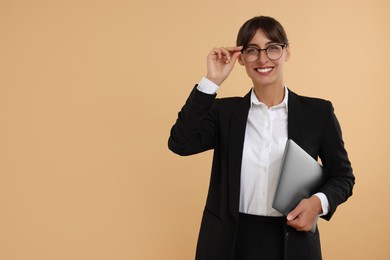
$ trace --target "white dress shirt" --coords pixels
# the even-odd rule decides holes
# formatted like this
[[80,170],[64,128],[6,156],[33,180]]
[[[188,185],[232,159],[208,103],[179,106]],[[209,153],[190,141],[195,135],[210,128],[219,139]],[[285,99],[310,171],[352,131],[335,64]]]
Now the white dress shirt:
[[246,127],[245,137],[242,160],[241,175],[240,204],[239,210],[243,213],[255,215],[270,216],[281,216],[281,213],[272,208],[272,204],[277,185],[279,170],[283,155],[285,145],[288,137],[287,130],[287,104],[288,100],[287,89],[286,87],[283,101],[279,104],[269,108],[258,100],[253,88],[251,92],[251,102]]
[[[283,216],[280,212],[272,208],[272,204],[277,185],[279,170],[285,146],[288,136],[287,126],[288,120],[288,90],[285,86],[285,93],[283,101],[279,104],[269,108],[263,103],[258,100],[253,88],[251,94],[251,102],[247,121],[243,152],[241,172],[240,197],[239,211],[242,213],[265,216]],[[206,78],[203,78],[198,85],[198,90],[208,94],[214,94],[220,87]],[[329,203],[325,194],[321,193],[314,194],[321,200],[321,205],[323,211],[321,215],[326,215],[329,210]]]

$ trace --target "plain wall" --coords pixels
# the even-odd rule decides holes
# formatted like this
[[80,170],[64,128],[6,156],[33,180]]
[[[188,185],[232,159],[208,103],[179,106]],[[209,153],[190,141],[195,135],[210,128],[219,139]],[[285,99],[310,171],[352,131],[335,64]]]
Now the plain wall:
[[[271,15],[284,25],[290,40],[292,56],[286,67],[286,85],[297,93],[332,100],[339,119],[356,178],[354,194],[347,203],[340,206],[330,222],[319,220],[324,259],[340,260],[351,259],[390,260],[389,188],[390,178],[389,147],[390,119],[389,88],[390,4],[387,0],[347,1],[332,0],[262,1],[181,1],[177,0],[157,1],[84,0],[58,1],[12,1],[0,0],[0,259],[5,260],[96,260],[101,259],[174,260],[193,259],[201,216],[208,188],[212,151],[190,157],[180,157],[168,151],[167,144],[170,128],[193,86],[206,74],[206,55],[214,47],[234,45],[237,32],[242,23],[256,15]],[[219,97],[245,95],[252,85],[242,67],[238,64],[218,93]]]

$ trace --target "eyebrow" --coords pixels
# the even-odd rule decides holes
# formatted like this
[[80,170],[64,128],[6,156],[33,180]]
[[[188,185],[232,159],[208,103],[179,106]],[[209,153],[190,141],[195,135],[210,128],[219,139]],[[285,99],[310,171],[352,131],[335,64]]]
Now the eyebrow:
[[[278,43],[273,41],[269,41],[265,43],[266,48],[267,47],[274,44],[278,44]],[[250,43],[246,46],[249,47],[256,47],[261,48],[258,44],[252,43]]]

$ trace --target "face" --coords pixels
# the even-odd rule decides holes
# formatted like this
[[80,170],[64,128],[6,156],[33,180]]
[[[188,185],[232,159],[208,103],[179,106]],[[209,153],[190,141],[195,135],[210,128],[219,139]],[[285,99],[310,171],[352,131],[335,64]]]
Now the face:
[[[262,86],[260,87],[271,86],[282,87],[284,83],[283,81],[284,75],[284,63],[289,60],[290,55],[290,51],[289,47],[284,47],[282,56],[277,60],[270,60],[266,55],[265,51],[261,51],[258,60],[253,62],[247,62],[243,59],[242,54],[239,59],[239,63],[244,66],[248,75],[252,80],[254,86]],[[273,44],[280,44],[272,41],[266,36],[262,30],[258,30],[254,36],[249,43],[248,46],[253,46],[257,48],[264,49]]]

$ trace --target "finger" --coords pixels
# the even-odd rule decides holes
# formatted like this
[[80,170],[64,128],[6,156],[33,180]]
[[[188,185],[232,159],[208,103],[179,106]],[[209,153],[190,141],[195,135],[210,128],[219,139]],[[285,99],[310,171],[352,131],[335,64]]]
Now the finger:
[[307,231],[311,229],[311,226],[307,225],[306,226],[304,222],[299,216],[293,220],[289,221],[286,222],[286,224],[292,227],[298,231]]
[[215,54],[221,52],[221,50],[226,50],[231,53],[234,53],[242,50],[243,46],[238,46],[236,47],[227,47],[213,48],[211,52],[211,54]]
[[229,60],[230,55],[228,51],[222,47],[220,48],[215,49],[215,50],[218,54],[218,60],[223,62],[227,62],[225,61]]
[[291,221],[297,218],[297,216],[301,213],[300,209],[296,208],[294,210],[290,212],[287,216],[287,220]]
[[237,58],[241,55],[241,52],[236,52],[231,55],[231,59],[234,63],[235,62]]
[[242,51],[243,46],[239,46],[235,47],[229,47],[225,49],[228,50],[230,54],[230,59],[235,61],[237,57],[241,54],[241,49]]
[[301,208],[302,201],[301,201],[296,208],[287,215],[287,220],[293,220],[297,218],[298,215],[299,217],[299,213],[300,215],[303,211],[302,206]]
[[226,57],[226,61],[224,62],[229,63],[231,61],[235,62],[238,56],[241,54],[242,46],[237,46],[239,47],[221,47],[222,52]]
[[299,227],[299,219],[295,219],[293,220],[287,220],[286,224],[296,229],[300,228]]
[[234,62],[236,62],[237,58],[241,55],[241,51],[243,48],[243,46],[237,46],[239,47],[235,47],[231,48],[230,52],[231,54],[231,60]]
[[226,58],[226,63],[228,63],[233,59],[234,62],[235,60],[240,54],[241,47],[221,47],[221,49]]
[[214,48],[214,50],[213,48],[209,55],[212,59],[220,59],[220,50],[218,48]]
[[225,47],[215,48],[210,52],[210,56],[213,56],[217,58],[215,59],[228,61],[231,59],[231,55],[236,53],[239,54],[242,48],[242,46],[239,46],[235,47]]
[[309,225],[305,225],[302,223],[294,221],[290,222],[286,222],[288,223],[286,224],[290,226],[298,231],[310,231],[312,228],[313,227]]
[[216,57],[216,59],[220,60],[221,58],[221,50],[218,48],[214,48],[210,54],[211,54],[211,55]]
[[243,47],[244,46],[237,46],[235,47],[225,47],[225,49],[226,49],[230,52],[234,52],[241,51]]

